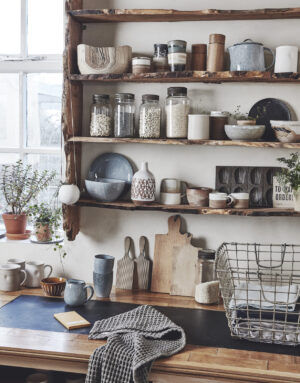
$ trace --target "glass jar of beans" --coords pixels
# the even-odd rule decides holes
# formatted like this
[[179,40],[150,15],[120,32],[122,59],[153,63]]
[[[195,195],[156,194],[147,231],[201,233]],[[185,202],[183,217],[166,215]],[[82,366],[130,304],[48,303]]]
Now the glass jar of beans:
[[110,99],[109,95],[105,94],[94,94],[93,97],[93,103],[91,106],[90,132],[90,136],[103,137],[107,137],[112,135],[112,107],[110,103]]
[[159,102],[159,96],[151,94],[146,94],[142,96],[142,103],[140,107],[139,120],[139,136],[142,138],[159,138],[160,136],[161,112],[161,108]]

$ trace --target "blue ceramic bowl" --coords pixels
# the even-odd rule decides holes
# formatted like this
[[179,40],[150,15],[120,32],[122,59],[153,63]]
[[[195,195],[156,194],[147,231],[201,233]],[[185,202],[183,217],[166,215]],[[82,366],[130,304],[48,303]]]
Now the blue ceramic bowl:
[[120,197],[124,190],[126,182],[121,180],[101,178],[96,181],[85,180],[85,184],[88,194],[93,198],[99,201],[104,202],[111,202],[115,201]]

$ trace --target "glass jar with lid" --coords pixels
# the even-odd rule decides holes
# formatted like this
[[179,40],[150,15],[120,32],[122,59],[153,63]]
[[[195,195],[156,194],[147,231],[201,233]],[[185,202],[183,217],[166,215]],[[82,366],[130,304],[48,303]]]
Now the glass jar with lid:
[[215,280],[216,279],[215,270],[215,250],[211,250],[207,249],[207,250],[202,249],[204,250],[199,250],[198,255],[199,272],[197,284],[200,283],[210,282]]
[[151,94],[146,94],[142,96],[142,103],[140,107],[139,118],[139,136],[142,138],[159,138],[160,136],[161,112],[161,108],[159,102],[159,96]]
[[119,93],[115,95],[114,121],[114,133],[115,137],[133,137],[135,128],[135,99],[134,94],[128,93]]
[[90,130],[90,135],[93,136],[103,137],[107,137],[112,135],[112,108],[109,95],[105,94],[94,94],[93,97],[93,102],[91,106]]
[[187,94],[187,87],[169,87],[168,90],[168,95],[166,99],[165,109],[166,115],[166,134],[167,138],[187,138],[188,122],[188,117],[190,105],[189,97],[188,99]]
[[157,72],[165,72],[169,71],[168,58],[168,45],[166,44],[154,44],[154,50],[153,63],[154,71]]

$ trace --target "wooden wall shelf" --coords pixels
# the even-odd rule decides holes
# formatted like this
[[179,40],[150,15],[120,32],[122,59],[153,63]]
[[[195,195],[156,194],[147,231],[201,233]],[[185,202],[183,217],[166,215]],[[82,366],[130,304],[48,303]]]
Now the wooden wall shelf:
[[300,18],[300,8],[277,8],[275,9],[264,9],[242,10],[222,10],[212,9],[188,11],[182,11],[170,9],[102,9],[88,10],[82,9],[69,11],[69,14],[77,21],[83,23],[123,22],[164,22],[187,21],[205,21],[228,20],[251,20],[274,19],[289,19]]
[[218,72],[196,71],[185,71],[183,72],[144,73],[146,74],[135,75],[131,73],[119,74],[105,74],[101,75],[95,74],[90,75],[72,74],[70,76],[70,81],[107,82],[123,82],[146,83],[192,83],[196,82],[201,83],[216,83],[247,82],[278,83],[293,83],[300,84],[300,73],[294,73],[286,77],[280,77],[269,72],[251,71],[224,71]]
[[169,213],[194,214],[209,215],[222,215],[245,216],[265,217],[272,216],[277,216],[300,217],[300,214],[291,209],[262,208],[250,209],[218,209],[204,208],[187,205],[162,205],[157,203],[140,205],[136,205],[131,202],[122,201],[112,202],[100,202],[82,197],[77,203],[78,206],[93,207],[122,210],[137,211],[159,211]]
[[270,142],[257,142],[235,141],[228,140],[224,141],[212,140],[198,140],[176,139],[154,139],[132,138],[118,138],[110,137],[106,138],[102,137],[80,137],[77,136],[69,138],[69,142],[82,143],[115,144],[143,144],[166,145],[182,145],[180,146],[188,145],[211,146],[224,146],[231,147],[235,146],[239,147],[260,148],[300,149],[300,143],[292,143]]

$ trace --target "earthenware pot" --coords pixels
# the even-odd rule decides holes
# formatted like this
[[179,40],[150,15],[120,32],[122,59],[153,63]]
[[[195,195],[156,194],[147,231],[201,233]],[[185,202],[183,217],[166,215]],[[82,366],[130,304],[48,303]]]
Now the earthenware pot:
[[155,179],[152,173],[148,169],[148,162],[142,162],[141,169],[135,173],[132,180],[131,193],[131,197],[132,201],[136,204],[141,204],[150,203],[155,200]]
[[187,199],[189,204],[192,205],[196,206],[205,207],[209,206],[209,195],[212,191],[212,189],[204,187],[196,187],[194,188],[187,188],[186,191]]
[[36,223],[35,226],[35,233],[37,240],[43,242],[51,240],[52,234],[51,228],[48,223]]
[[27,219],[27,215],[26,214],[22,214],[18,215],[9,213],[4,213],[3,215],[2,213],[3,220],[6,228],[6,232],[9,234],[24,234],[26,230]]

